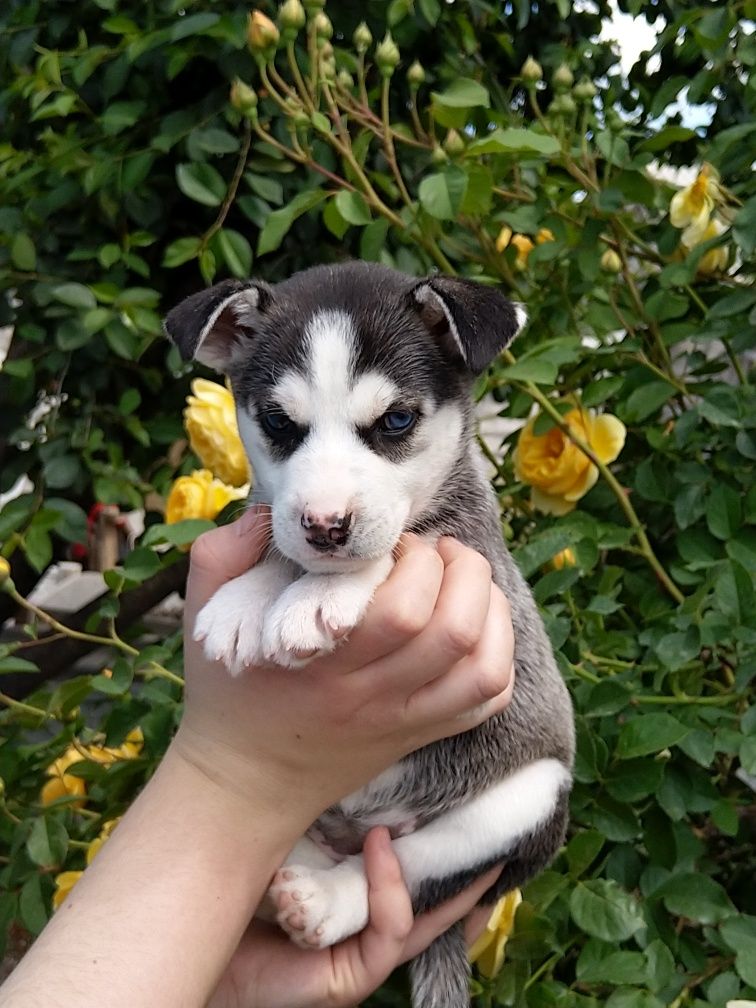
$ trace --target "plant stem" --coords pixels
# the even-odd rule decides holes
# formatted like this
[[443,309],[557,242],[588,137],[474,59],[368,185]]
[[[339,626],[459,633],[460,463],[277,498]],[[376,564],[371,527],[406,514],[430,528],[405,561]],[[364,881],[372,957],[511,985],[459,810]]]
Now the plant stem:
[[8,592],[16,603],[29,611],[52,627],[56,631],[72,639],[88,642],[108,647],[114,647],[134,657],[139,654],[138,649],[128,644],[117,637],[106,637],[75,630],[61,623],[25,598],[14,588]]

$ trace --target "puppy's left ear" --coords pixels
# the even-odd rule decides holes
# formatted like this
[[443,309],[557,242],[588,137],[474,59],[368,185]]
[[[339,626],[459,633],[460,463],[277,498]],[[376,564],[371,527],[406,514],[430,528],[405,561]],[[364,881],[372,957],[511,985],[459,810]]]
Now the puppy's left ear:
[[191,295],[167,313],[164,323],[165,332],[177,346],[184,360],[195,359],[220,372],[227,373],[244,354],[245,346],[258,327],[272,300],[272,287],[260,281],[225,280],[212,287]]
[[445,351],[464,365],[473,374],[480,374],[500,351],[506,348],[525,325],[527,317],[524,307],[509,301],[493,287],[456,277],[436,276],[422,281],[411,290],[412,301],[423,322]]

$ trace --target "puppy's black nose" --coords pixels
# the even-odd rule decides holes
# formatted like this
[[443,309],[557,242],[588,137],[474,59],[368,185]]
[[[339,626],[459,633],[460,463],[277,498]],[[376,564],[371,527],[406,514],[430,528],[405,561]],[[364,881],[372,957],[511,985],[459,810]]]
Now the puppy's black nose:
[[306,538],[308,543],[320,551],[327,552],[332,552],[339,546],[343,546],[349,538],[352,516],[351,512],[341,515],[337,514],[321,515],[308,510],[304,511],[301,518],[301,525],[307,531]]

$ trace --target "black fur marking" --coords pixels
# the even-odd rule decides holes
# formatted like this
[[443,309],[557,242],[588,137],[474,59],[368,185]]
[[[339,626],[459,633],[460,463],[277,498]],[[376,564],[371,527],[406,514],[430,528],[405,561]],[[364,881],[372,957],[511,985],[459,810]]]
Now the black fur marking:
[[494,288],[461,278],[436,276],[420,282],[412,291],[413,304],[452,360],[460,361],[460,348],[456,338],[451,331],[443,309],[426,296],[429,288],[442,301],[451,318],[459,338],[464,364],[474,374],[481,373],[500,351],[507,347],[519,330],[515,307]]

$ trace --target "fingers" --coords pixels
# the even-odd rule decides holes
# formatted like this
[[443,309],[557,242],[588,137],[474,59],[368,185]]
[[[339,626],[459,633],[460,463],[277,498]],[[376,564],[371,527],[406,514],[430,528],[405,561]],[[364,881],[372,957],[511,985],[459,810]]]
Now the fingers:
[[401,542],[401,552],[388,578],[378,589],[363,622],[328,660],[330,668],[336,671],[354,671],[391,654],[422,631],[433,615],[444,575],[445,566],[435,546],[413,535],[404,535]]
[[236,522],[210,531],[200,536],[192,545],[189,578],[187,588],[187,609],[196,610],[226,582],[246,572],[261,558],[269,537],[270,525],[269,508],[257,505],[250,509]]
[[342,994],[335,1002],[339,1004],[354,1004],[372,992],[391,972],[401,962],[406,940],[413,926],[413,915],[410,897],[403,880],[400,865],[392,848],[388,830],[381,827],[371,830],[362,849],[368,884],[369,924],[363,932],[337,947],[338,956],[334,955],[334,966],[341,974],[334,986]]
[[[409,960],[425,949],[432,941],[469,912],[488,889],[496,880],[501,871],[500,865],[487,872],[456,896],[433,910],[418,917],[407,938],[400,962]],[[491,907],[475,911],[472,928],[465,927],[466,940],[470,943],[482,930],[491,915]],[[471,940],[468,934],[476,931]]]
[[475,649],[482,634],[489,610],[492,585],[490,565],[481,555],[453,540],[445,539],[439,542],[438,552],[444,564],[443,579],[432,616],[420,632],[380,663],[380,679],[386,690],[400,682],[406,689],[408,694],[444,675],[457,661]]
[[447,672],[418,689],[407,701],[406,713],[408,718],[416,719],[421,712],[436,733],[441,725],[447,725],[450,734],[456,734],[470,729],[494,714],[504,709],[511,699],[514,687],[514,641],[509,603],[501,590],[492,584],[488,609],[480,637],[470,653],[465,655]]

